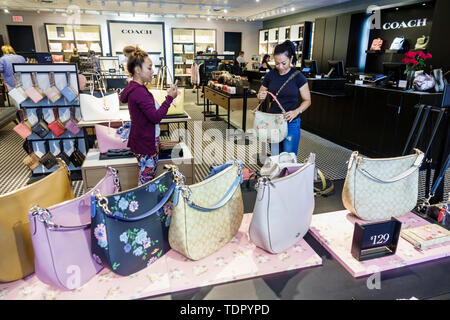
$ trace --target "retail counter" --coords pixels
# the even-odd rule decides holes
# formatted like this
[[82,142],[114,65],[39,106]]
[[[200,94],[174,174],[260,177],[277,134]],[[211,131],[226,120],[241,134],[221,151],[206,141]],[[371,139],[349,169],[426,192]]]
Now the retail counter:
[[[330,79],[328,83],[314,79],[309,79],[312,99],[312,105],[302,116],[302,128],[314,133],[352,150],[357,150],[370,157],[388,157],[401,155],[407,141],[417,113],[417,105],[422,104],[436,106],[440,106],[443,94],[437,93],[411,92],[392,89],[380,88],[367,85],[355,85],[337,81],[330,87]],[[443,119],[436,135],[431,152],[436,155],[443,149],[447,138],[448,116]],[[429,140],[437,116],[436,112],[430,111],[423,133],[416,147],[420,149],[425,148]]]

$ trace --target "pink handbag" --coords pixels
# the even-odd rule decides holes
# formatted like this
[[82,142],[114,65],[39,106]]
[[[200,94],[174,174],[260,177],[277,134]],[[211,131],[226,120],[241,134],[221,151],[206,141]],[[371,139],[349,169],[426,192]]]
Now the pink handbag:
[[117,171],[111,168],[107,168],[105,177],[89,192],[78,198],[66,201],[47,208],[41,208],[35,206],[29,210],[28,215],[30,223],[31,237],[34,250],[34,263],[36,276],[44,283],[57,287],[63,290],[72,290],[80,287],[88,281],[103,268],[91,254],[90,226],[91,222],[91,197],[97,193],[106,194],[111,194],[119,192],[119,183]]
[[129,140],[123,141],[115,128],[110,128],[110,122],[108,126],[99,125],[95,124],[95,129],[97,138],[98,146],[100,153],[105,153],[112,149],[128,149],[127,144]]
[[37,79],[36,74],[37,73],[33,72],[31,74],[32,83],[32,87],[29,88],[25,90],[25,92],[27,95],[34,103],[38,103],[40,101],[44,98],[44,94],[37,84]]
[[69,131],[74,135],[76,135],[80,132],[81,128],[77,125],[77,122],[75,118],[75,110],[73,106],[70,109],[71,115],[70,119],[65,123],[65,128]]
[[16,133],[24,139],[25,139],[32,134],[32,131],[30,127],[26,124],[25,125],[23,111],[22,109],[17,112],[17,116],[20,122],[20,123],[16,125],[13,129]]

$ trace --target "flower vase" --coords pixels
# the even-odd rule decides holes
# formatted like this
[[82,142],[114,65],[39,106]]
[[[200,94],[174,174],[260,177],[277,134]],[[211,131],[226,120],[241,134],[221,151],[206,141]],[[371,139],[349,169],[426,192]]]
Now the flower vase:
[[415,75],[415,71],[413,70],[408,70],[407,73],[407,78],[406,76],[407,84],[407,90],[412,90],[413,88],[414,81]]

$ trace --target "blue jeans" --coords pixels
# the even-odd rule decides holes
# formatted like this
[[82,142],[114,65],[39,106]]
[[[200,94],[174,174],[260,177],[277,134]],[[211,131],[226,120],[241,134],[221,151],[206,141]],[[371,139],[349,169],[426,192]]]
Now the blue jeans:
[[298,149],[300,138],[301,131],[300,128],[301,120],[302,119],[298,118],[288,123],[288,133],[285,139],[279,143],[271,143],[270,145],[271,155],[277,155],[283,152],[288,152],[288,153],[292,152],[298,155]]

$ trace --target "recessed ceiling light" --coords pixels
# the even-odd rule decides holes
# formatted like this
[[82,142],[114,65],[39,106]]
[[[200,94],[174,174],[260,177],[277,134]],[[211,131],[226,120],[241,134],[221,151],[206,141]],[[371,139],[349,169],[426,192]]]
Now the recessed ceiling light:
[[295,9],[295,7],[291,7],[291,11],[294,11]]
[[209,18],[208,16],[207,21],[210,21],[210,17]]
[[224,13],[227,13],[229,11],[226,9],[224,9]]
[[5,14],[6,13],[9,13],[9,10],[8,9],[4,9]]

